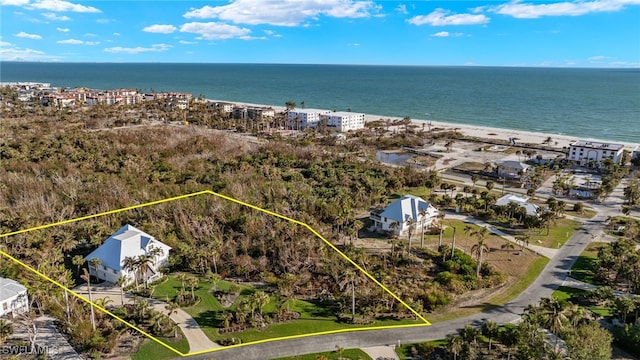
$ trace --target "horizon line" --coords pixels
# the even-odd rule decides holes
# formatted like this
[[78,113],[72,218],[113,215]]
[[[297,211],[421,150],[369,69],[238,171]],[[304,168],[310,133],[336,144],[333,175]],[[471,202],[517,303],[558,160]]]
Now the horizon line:
[[340,63],[297,63],[275,62],[191,62],[169,61],[165,62],[161,61],[124,61],[120,62],[116,61],[49,61],[27,60],[4,60],[0,59],[0,63],[48,64],[139,64],[182,65],[275,65],[298,66],[359,66],[382,67],[426,67],[459,68],[524,68],[547,69],[600,69],[623,70],[640,70],[640,65],[636,66],[569,66],[518,65],[493,65],[471,64],[376,64]]

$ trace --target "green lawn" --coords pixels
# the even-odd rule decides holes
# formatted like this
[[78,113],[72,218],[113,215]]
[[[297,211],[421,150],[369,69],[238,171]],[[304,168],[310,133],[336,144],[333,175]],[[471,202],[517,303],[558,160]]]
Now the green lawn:
[[[561,301],[569,300],[573,296],[577,296],[582,295],[587,293],[587,291],[580,289],[573,288],[569,287],[561,286],[551,295]],[[585,308],[603,317],[611,315],[610,311],[607,307],[597,306],[586,306]]]
[[595,276],[593,272],[593,265],[597,258],[597,254],[600,247],[602,247],[606,243],[598,242],[591,242],[585,249],[576,260],[576,261],[571,269],[571,276],[576,279],[590,284],[596,285],[600,285],[600,283],[596,281]]
[[[195,305],[182,309],[193,316],[207,336],[214,341],[231,337],[241,338],[244,343],[258,340],[295,335],[364,327],[363,325],[353,325],[337,322],[335,314],[337,310],[315,302],[296,300],[289,300],[288,305],[292,311],[300,312],[300,318],[294,321],[273,325],[264,330],[249,330],[239,333],[217,334],[222,321],[219,315],[224,309],[218,300],[214,297],[212,292],[213,282],[200,278],[199,286],[195,291],[196,295],[200,298],[200,302]],[[165,301],[174,299],[176,291],[181,290],[181,283],[174,275],[170,275],[167,281],[157,285],[154,290],[153,297]],[[409,324],[418,324],[422,321],[408,319],[406,320],[378,320],[370,326],[398,325]],[[240,295],[228,309],[232,311],[242,298],[250,295],[257,290],[249,286],[240,286]],[[264,309],[265,314],[270,315],[275,309],[276,298],[272,296],[270,301]],[[218,281],[215,285],[217,289],[228,290],[233,283],[227,281]],[[188,285],[186,291],[190,291]]]
[[[150,339],[146,339],[138,351],[130,356],[132,360],[146,360],[150,359],[157,360],[161,360],[179,358],[179,355],[163,346]],[[185,354],[189,352],[189,344],[185,337],[178,341],[171,341],[170,339],[162,338],[158,339]]]
[[297,356],[279,358],[273,360],[315,360],[320,358],[323,356],[328,360],[347,359],[351,359],[355,360],[359,359],[364,360],[371,360],[371,357],[363,351],[359,349],[344,349],[341,354],[337,351],[316,353]]
[[546,227],[540,230],[536,229],[527,230],[526,232],[522,232],[522,230],[514,230],[505,226],[497,225],[497,228],[509,234],[516,236],[525,234],[529,235],[529,243],[532,245],[536,245],[556,249],[562,247],[568,239],[572,237],[575,231],[579,229],[581,226],[580,222],[565,218],[561,218],[556,220],[551,226],[548,235]]

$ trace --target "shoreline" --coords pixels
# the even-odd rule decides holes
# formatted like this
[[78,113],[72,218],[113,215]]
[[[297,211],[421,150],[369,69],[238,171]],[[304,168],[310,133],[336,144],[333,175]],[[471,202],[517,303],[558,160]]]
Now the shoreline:
[[[517,139],[515,144],[542,144],[547,138],[551,137],[552,141],[548,146],[560,149],[564,147],[568,148],[570,144],[580,140],[585,140],[599,142],[620,144],[624,145],[625,150],[633,151],[640,143],[604,140],[593,137],[584,138],[568,135],[563,135],[530,131],[525,131],[501,128],[454,123],[436,120],[416,119],[411,119],[411,124],[420,130],[424,125],[426,131],[430,123],[432,129],[439,128],[439,131],[444,130],[456,130],[466,136],[483,139],[507,141],[511,138]],[[212,99],[205,99],[205,101],[216,102],[224,102],[248,106],[265,107],[263,106],[271,107],[278,112],[286,111],[286,107],[266,104],[260,104]],[[400,121],[404,118],[370,114],[365,114],[365,123],[382,120]],[[390,131],[402,131],[404,127],[403,125],[390,126]]]

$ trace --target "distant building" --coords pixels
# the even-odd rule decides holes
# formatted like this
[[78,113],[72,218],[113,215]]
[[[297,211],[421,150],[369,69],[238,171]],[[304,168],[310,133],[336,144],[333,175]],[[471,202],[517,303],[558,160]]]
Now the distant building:
[[[125,269],[125,258],[137,258],[142,255],[153,255],[151,263],[148,263],[146,268],[137,273],[142,275],[142,279],[153,280],[161,276],[159,269],[167,263],[169,254],[171,248],[157,240],[152,236],[130,225],[125,225],[112,235],[99,247],[87,256],[85,259],[89,264],[90,275],[108,282],[116,283],[120,277],[124,277],[128,280],[124,283],[128,284],[134,281],[135,272]],[[99,264],[95,267],[90,261],[95,258],[99,260]],[[154,255],[154,249],[160,250]]]
[[438,214],[438,210],[422,198],[410,195],[406,195],[401,198],[388,205],[385,209],[380,212],[373,211],[370,215],[370,219],[374,221],[374,230],[380,232],[390,231],[400,236],[405,234],[410,226],[406,220],[413,219],[415,228],[419,230],[424,226],[425,229],[430,226]]
[[592,164],[599,167],[602,166],[602,161],[606,159],[611,159],[614,164],[620,164],[622,157],[624,145],[612,143],[605,143],[593,141],[581,140],[570,145],[569,152],[567,156],[568,160],[576,162],[581,165],[588,165]]
[[29,309],[29,302],[26,287],[14,280],[5,278],[0,278],[0,316],[7,316],[5,315],[15,316],[28,311]]
[[341,112],[332,112],[320,115],[320,121],[327,121],[327,126],[336,128],[339,132],[346,132],[352,130],[356,130],[364,128],[365,120],[365,113]]
[[288,121],[289,125],[300,129],[309,127],[313,128],[317,126],[321,119],[321,115],[327,114],[332,112],[328,110],[314,109],[301,109],[295,108],[288,111]]
[[504,161],[499,163],[497,167],[498,176],[507,179],[520,179],[526,175],[528,170],[530,167],[529,165],[522,163],[518,161]]
[[521,207],[525,208],[527,215],[533,215],[538,216],[538,211],[539,207],[534,204],[528,203],[528,197],[514,194],[507,194],[497,199],[495,205],[498,206],[506,206],[510,203],[515,203]]

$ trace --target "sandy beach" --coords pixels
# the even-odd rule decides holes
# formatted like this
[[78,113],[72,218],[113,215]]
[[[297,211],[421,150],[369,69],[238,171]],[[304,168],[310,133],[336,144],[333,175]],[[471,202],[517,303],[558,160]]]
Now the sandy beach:
[[[640,143],[635,143],[603,140],[595,138],[581,138],[573,136],[534,132],[488,127],[464,124],[460,124],[433,120],[412,119],[412,124],[420,131],[424,125],[425,132],[429,130],[429,123],[432,130],[439,129],[438,131],[455,129],[466,136],[487,139],[509,141],[510,138],[515,138],[517,143],[541,144],[550,137],[552,140],[549,146],[560,149],[567,147],[578,140],[587,140],[603,142],[623,144],[626,150],[633,151]],[[222,100],[206,100],[216,102],[226,102],[241,105],[262,107],[263,106],[270,106],[278,112],[283,112],[287,108],[283,106],[279,106],[228,101]],[[392,117],[380,115],[369,114],[365,114],[365,122],[369,122],[389,119],[392,122],[403,119],[400,117]],[[392,129],[403,130],[404,126],[389,127]]]

